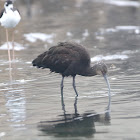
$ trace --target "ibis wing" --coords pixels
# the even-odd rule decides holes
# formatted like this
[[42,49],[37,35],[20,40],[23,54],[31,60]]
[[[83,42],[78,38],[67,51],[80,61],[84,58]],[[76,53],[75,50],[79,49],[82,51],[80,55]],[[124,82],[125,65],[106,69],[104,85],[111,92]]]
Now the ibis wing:
[[80,46],[76,46],[76,44],[66,43],[62,43],[52,47],[46,52],[45,52],[37,57],[33,62],[33,65],[39,67],[45,68],[49,68],[52,72],[60,73],[64,76],[68,76],[71,75],[73,76],[77,74],[80,74],[80,72],[90,65],[90,58],[88,53],[84,48]]
[[54,54],[49,54],[44,57],[42,61],[42,64],[44,68],[50,68],[50,70],[58,73],[62,73],[61,74],[65,72],[66,70],[71,64],[75,59],[71,55],[63,53],[62,54],[58,53],[56,55],[56,53]]

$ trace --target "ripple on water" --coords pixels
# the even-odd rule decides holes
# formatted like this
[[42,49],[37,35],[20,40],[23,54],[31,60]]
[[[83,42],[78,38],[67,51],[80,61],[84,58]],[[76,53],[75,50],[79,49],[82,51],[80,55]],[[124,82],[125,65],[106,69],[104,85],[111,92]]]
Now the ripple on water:
[[122,94],[122,95],[126,93],[127,94],[131,93],[132,94],[139,93],[140,91],[140,87],[137,87],[138,84],[140,84],[139,76],[140,76],[139,74],[132,74],[134,75],[130,74],[132,75],[126,75],[116,76],[118,77],[112,76],[116,78],[112,80],[112,78],[110,78],[110,80],[112,92],[113,93],[115,92],[117,94]]
[[129,58],[130,56],[130,54],[134,54],[139,52],[139,50],[133,50],[135,51],[128,50],[124,50],[126,51],[118,52],[115,54],[109,55],[103,56],[105,55],[98,55],[94,57],[91,58],[91,62],[99,61],[104,60],[118,60],[116,59],[120,60],[124,60]]
[[96,32],[95,35],[100,35],[109,34],[116,33],[122,31],[128,33],[132,33],[139,34],[140,32],[140,26],[135,26],[125,25],[123,26],[117,26],[113,28],[100,28],[99,31]]
[[53,40],[56,35],[54,33],[50,34],[40,33],[30,33],[28,34],[24,34],[25,39],[30,42],[33,43],[34,43],[38,40],[45,42],[49,42],[47,43],[51,44],[53,43]]
[[97,2],[103,2],[107,4],[116,5],[114,6],[128,7],[136,7],[136,8],[140,7],[140,2],[136,1],[130,1],[124,0],[126,1],[122,0],[99,0],[101,1],[95,0]]

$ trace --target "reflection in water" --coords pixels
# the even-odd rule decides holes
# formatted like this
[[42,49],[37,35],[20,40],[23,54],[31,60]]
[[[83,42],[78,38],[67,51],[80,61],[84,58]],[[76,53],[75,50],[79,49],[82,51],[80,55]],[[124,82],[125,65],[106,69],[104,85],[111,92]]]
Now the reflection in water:
[[13,82],[14,83],[10,83],[14,85],[10,85],[7,92],[5,93],[6,103],[6,107],[8,111],[10,116],[10,120],[8,121],[12,122],[11,126],[15,127],[13,128],[17,128],[19,127],[20,129],[24,127],[24,123],[23,122],[25,121],[26,115],[26,108],[25,106],[26,102],[24,92],[21,85],[20,86]]
[[77,106],[77,102],[78,98],[76,97],[75,96],[75,101],[74,105],[75,113],[73,114],[66,114],[65,106],[63,98],[63,95],[61,99],[62,103],[62,109],[64,113],[62,116],[62,119],[57,120],[53,121],[46,121],[40,122],[40,124],[38,126],[39,130],[43,132],[43,135],[53,135],[59,137],[81,136],[88,137],[92,137],[95,132],[96,134],[95,123],[97,122],[102,123],[105,125],[110,125],[110,111],[108,110],[102,113],[97,114],[95,113],[81,114],[83,115],[78,114]]
[[[110,4],[110,1],[104,0],[99,1],[95,0],[43,0],[39,1],[29,0],[31,4],[31,12],[32,18],[26,18],[26,11],[25,0],[16,1],[17,6],[21,12],[23,19],[16,31],[16,39],[18,43],[23,44],[25,49],[16,53],[19,62],[19,66],[17,66],[17,79],[29,79],[31,82],[24,80],[20,81],[16,84],[11,83],[14,87],[10,87],[7,83],[7,78],[9,82],[7,51],[0,49],[0,88],[1,96],[0,101],[1,105],[0,118],[1,125],[0,130],[0,139],[10,140],[31,139],[37,139],[41,140],[48,139],[52,139],[47,135],[70,136],[84,136],[81,138],[67,138],[70,139],[80,139],[85,140],[91,138],[82,138],[90,136],[95,137],[90,139],[105,139],[109,140],[120,139],[139,139],[140,135],[140,126],[138,122],[140,121],[140,108],[139,104],[140,90],[140,65],[139,61],[140,53],[139,49],[140,39],[140,26],[139,28],[140,15],[139,17],[140,9],[135,6],[116,7],[116,4]],[[108,111],[104,111],[104,105],[106,105],[107,95],[103,90],[107,90],[103,81],[95,77],[95,82],[89,78],[85,78],[84,81],[79,77],[76,82],[80,82],[78,88],[81,93],[77,101],[75,98],[75,111],[71,105],[71,100],[74,94],[69,81],[66,82],[68,88],[65,88],[67,98],[62,102],[63,113],[58,99],[59,93],[55,91],[59,90],[58,84],[60,81],[60,76],[55,75],[55,79],[45,74],[49,71],[45,70],[41,72],[37,69],[32,69],[30,61],[47,47],[51,46],[47,39],[46,42],[38,40],[33,44],[22,35],[32,33],[56,34],[56,37],[52,38],[53,44],[60,41],[76,41],[81,43],[86,46],[90,53],[93,62],[102,58],[109,65],[114,67],[109,69],[109,72],[113,98],[112,99],[113,105],[111,115],[111,126],[106,126],[110,124],[110,115]],[[0,45],[2,45],[5,41],[4,29],[0,27]],[[44,137],[39,137],[36,125],[39,125],[38,128]],[[4,2],[0,1],[0,9],[2,9]],[[123,0],[128,3],[135,0]],[[14,80],[14,71],[12,68],[12,75]],[[100,93],[98,89],[102,86],[102,90]],[[62,139],[61,137],[53,139],[58,140]],[[24,88],[21,83],[26,83]],[[101,109],[104,113],[98,113]],[[113,0],[116,2],[121,2],[117,0]],[[25,127],[28,129],[25,131]],[[64,106],[64,101],[66,106]]]
[[12,72],[11,61],[9,61],[9,77],[10,83],[12,80]]

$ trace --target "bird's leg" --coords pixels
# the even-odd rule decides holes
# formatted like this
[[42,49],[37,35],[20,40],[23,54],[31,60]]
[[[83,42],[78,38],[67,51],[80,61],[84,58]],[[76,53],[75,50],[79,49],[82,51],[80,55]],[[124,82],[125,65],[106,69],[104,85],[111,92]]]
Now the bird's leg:
[[15,38],[14,33],[15,30],[13,28],[12,37],[12,59],[14,63],[13,62],[13,67],[14,71],[13,69],[14,73],[14,78],[16,76],[17,72],[15,61],[15,53],[14,46],[15,48],[14,40],[15,40],[14,36]]
[[7,41],[8,53],[9,62],[11,63],[11,62],[10,49],[9,44],[8,31],[8,29],[6,29],[6,37]]
[[75,76],[73,76],[73,87],[76,94],[77,97],[78,95],[75,84]]
[[62,110],[64,111],[64,115],[66,111],[65,110],[65,106],[63,98],[63,86],[64,88],[63,84],[64,80],[64,76],[62,76],[61,87],[61,98]]
[[6,29],[6,37],[7,43],[8,51],[9,65],[9,73],[10,81],[12,81],[12,77],[11,66],[11,62],[10,49],[9,42],[8,29]]
[[78,114],[77,105],[77,101],[78,99],[76,95],[75,100],[74,106],[75,112],[75,118]]
[[9,71],[10,81],[12,81],[12,77],[11,68],[11,62],[10,49],[9,44],[8,33],[8,29],[6,29],[6,38],[7,42],[8,52],[9,64]]
[[15,56],[14,47],[14,31],[13,29],[12,38],[12,51],[13,55],[12,53],[13,57],[13,60],[15,60]]
[[65,109],[65,105],[64,102],[63,93],[61,93],[61,100],[62,110],[64,111],[64,115],[66,111]]
[[64,88],[63,84],[64,80],[64,76],[62,76],[61,85],[61,95],[63,95],[63,86]]

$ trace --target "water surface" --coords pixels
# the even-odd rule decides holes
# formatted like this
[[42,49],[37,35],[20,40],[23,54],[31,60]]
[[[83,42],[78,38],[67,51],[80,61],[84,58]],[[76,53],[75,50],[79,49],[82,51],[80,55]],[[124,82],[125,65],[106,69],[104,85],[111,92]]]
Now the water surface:
[[[18,48],[15,53],[16,57],[16,61],[12,62],[11,81],[9,73],[9,65],[5,43],[5,38],[4,29],[0,27],[0,103],[0,139],[9,140],[42,140],[51,139],[55,140],[70,139],[77,139],[81,140],[92,139],[98,140],[102,139],[131,140],[138,140],[140,136],[140,107],[139,103],[140,95],[139,96],[140,88],[140,66],[139,62],[140,58],[140,51],[139,47],[140,41],[140,17],[139,1],[119,1],[113,0],[109,2],[104,0],[99,1],[93,0],[71,0],[67,1],[61,0],[49,0],[47,1],[44,0],[31,3],[31,11],[28,11],[26,3],[16,0],[16,4],[20,10],[22,15],[22,21],[15,31],[15,41],[19,44],[15,44]],[[110,107],[111,111],[107,111],[108,101],[108,89],[102,76],[88,77],[77,76],[76,79],[77,90],[79,94],[79,98],[75,98],[75,94],[72,85],[72,77],[65,78],[64,85],[64,98],[61,97],[60,89],[61,75],[52,73],[47,69],[39,69],[32,67],[31,61],[38,55],[60,41],[75,41],[84,45],[90,53],[92,65],[96,61],[103,60],[107,65],[109,69],[108,77],[111,85],[112,102]],[[30,13],[32,16],[26,15]],[[12,30],[10,33],[10,40]]]

